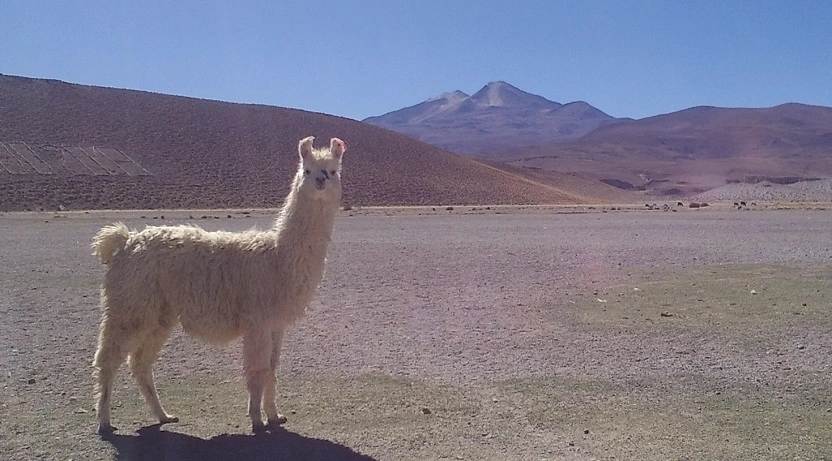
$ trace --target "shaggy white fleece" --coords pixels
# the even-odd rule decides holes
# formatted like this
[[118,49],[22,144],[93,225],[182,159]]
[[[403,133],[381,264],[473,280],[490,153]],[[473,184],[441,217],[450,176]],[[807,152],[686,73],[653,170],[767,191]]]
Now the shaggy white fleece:
[[164,410],[157,393],[151,367],[175,326],[180,323],[185,332],[212,343],[221,344],[242,336],[245,379],[249,394],[248,409],[254,431],[265,428],[260,410],[263,405],[269,426],[283,424],[287,419],[278,413],[275,401],[276,377],[282,339],[287,327],[302,317],[324,275],[326,254],[341,196],[341,160],[347,146],[339,138],[332,138],[328,149],[314,149],[312,136],[299,141],[299,166],[288,195],[272,229],[240,232],[209,232],[194,226],[152,226],[136,232],[119,223],[104,227],[94,238],[92,248],[107,270],[101,294],[102,317],[98,346],[94,361],[97,377],[99,433],[114,431],[109,417],[113,380],[120,366],[128,356],[131,370],[141,392],[155,416],[162,423],[179,421]]

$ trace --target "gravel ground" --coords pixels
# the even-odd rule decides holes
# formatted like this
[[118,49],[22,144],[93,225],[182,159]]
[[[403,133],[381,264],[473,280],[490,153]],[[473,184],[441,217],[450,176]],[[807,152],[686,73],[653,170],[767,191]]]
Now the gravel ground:
[[[548,312],[540,313],[540,306],[552,305],[614,285],[649,279],[655,274],[672,269],[728,264],[809,263],[832,263],[832,213],[792,213],[761,213],[739,216],[730,213],[692,214],[606,213],[541,216],[500,216],[374,217],[340,221],[325,285],[305,327],[321,333],[335,324],[346,326],[325,344],[314,347],[316,334],[298,334],[299,348],[293,348],[304,368],[359,370],[363,369],[451,379],[495,374],[508,375],[562,370],[563,361],[553,360],[552,351],[528,345],[525,331],[538,328],[543,320],[552,331],[537,335],[552,337],[565,325],[549,324]],[[370,338],[379,347],[369,347],[361,353],[337,346],[355,341],[355,336]]]
[[[662,373],[706,373],[727,385],[751,378],[764,383],[778,383],[784,372],[761,352],[759,360],[726,351],[724,342],[680,328],[673,337],[649,338],[623,320],[608,331],[586,328],[583,307],[685,271],[778,265],[801,268],[825,268],[832,264],[832,212],[799,210],[738,213],[702,210],[682,213],[542,211],[501,213],[496,209],[464,215],[459,210],[416,217],[412,211],[374,210],[358,216],[343,215],[338,218],[325,281],[306,318],[288,336],[280,375],[296,382],[321,376],[348,379],[375,374],[482,391],[482,383],[545,376],[579,380],[596,379],[624,385],[633,377],[633,363],[649,377]],[[2,215],[0,238],[0,363],[4,417],[26,412],[60,421],[64,412],[84,413],[89,427],[72,428],[81,440],[78,451],[96,459],[109,452],[82,436],[94,430],[90,369],[98,323],[97,290],[104,269],[89,254],[89,240],[101,225],[120,219],[132,227],[163,222],[195,222],[209,229],[239,230],[271,225],[271,215],[259,212],[96,212],[56,214],[23,213]],[[157,375],[159,383],[201,374],[224,384],[240,375],[239,347],[217,348],[198,344],[176,333],[165,349]],[[832,360],[828,353],[788,355],[791,382],[828,392]],[[797,330],[804,342],[821,352],[830,348],[829,323]],[[7,426],[13,432],[0,437],[5,447],[16,447],[15,456],[26,460],[26,428]],[[667,359],[667,353],[682,348],[698,351],[683,365]],[[120,393],[137,393],[122,372]],[[656,387],[631,390],[649,400]],[[505,453],[523,453],[519,445],[503,447]],[[382,449],[378,459],[400,458]],[[63,453],[46,453],[43,458],[64,458]],[[568,459],[598,459],[597,454]],[[221,219],[199,220],[206,213]]]

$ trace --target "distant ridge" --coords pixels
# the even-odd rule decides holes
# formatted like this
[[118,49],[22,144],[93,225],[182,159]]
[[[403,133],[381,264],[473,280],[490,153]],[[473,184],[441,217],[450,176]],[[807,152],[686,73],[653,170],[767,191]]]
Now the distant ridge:
[[565,105],[523,91],[503,81],[496,81],[488,84],[470,96],[460,91],[445,93],[418,104],[379,116],[366,118],[365,122],[395,131],[446,149],[475,156],[479,153],[495,151],[518,146],[535,146],[560,141],[575,139],[599,127],[618,120],[582,101],[573,102]]
[[832,177],[832,108],[793,103],[789,103],[769,108],[724,108],[700,106],[662,115],[604,126],[578,139],[534,147],[515,147],[489,156],[492,160],[508,162],[513,165],[577,173],[599,179],[607,179],[630,184],[635,188],[659,195],[683,196],[697,194],[730,182],[754,182],[755,178],[786,179]]
[[[0,74],[0,210],[85,209],[279,207],[297,163],[297,140],[311,134],[317,136],[316,144],[322,145],[335,135],[347,141],[344,202],[357,206],[483,204],[559,204],[621,201],[618,190],[590,180],[574,191],[537,183],[386,130],[345,118],[285,108],[205,100],[129,90],[105,88]],[[464,95],[450,94],[449,100]]]

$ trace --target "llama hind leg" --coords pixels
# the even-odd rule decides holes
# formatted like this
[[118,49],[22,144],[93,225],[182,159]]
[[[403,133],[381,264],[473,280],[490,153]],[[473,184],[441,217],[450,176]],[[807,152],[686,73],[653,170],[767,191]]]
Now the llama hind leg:
[[130,353],[129,362],[133,376],[146,402],[154,415],[160,423],[179,422],[178,418],[166,412],[160,401],[153,377],[152,366],[158,356],[159,352],[169,337],[171,329],[167,328],[160,328],[149,333],[134,351]]
[[253,431],[261,431],[265,426],[262,418],[261,409],[262,399],[269,379],[270,363],[272,347],[272,337],[269,331],[255,331],[244,334],[243,339],[243,351],[244,373],[246,381],[246,386],[249,393],[248,411]]
[[111,411],[111,400],[113,388],[113,382],[120,367],[127,357],[131,339],[121,331],[116,331],[112,321],[106,318],[102,322],[99,337],[98,346],[93,363],[97,380],[97,386],[96,390],[97,398],[96,411],[99,423],[98,433],[107,433],[115,431],[116,427],[112,426],[110,417]]
[[278,412],[276,404],[277,371],[279,367],[281,348],[284,332],[281,330],[277,330],[272,335],[272,347],[270,363],[270,372],[267,379],[263,397],[263,403],[269,426],[278,426],[287,422],[287,418]]

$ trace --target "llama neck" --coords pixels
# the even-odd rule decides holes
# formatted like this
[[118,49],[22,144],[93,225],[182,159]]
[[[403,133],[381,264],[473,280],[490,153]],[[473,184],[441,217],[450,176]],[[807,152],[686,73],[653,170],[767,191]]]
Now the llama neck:
[[293,187],[279,213],[275,223],[275,228],[278,246],[290,251],[295,250],[305,252],[310,252],[309,257],[324,257],[331,238],[338,205],[325,200],[318,200],[299,194],[297,190]]

